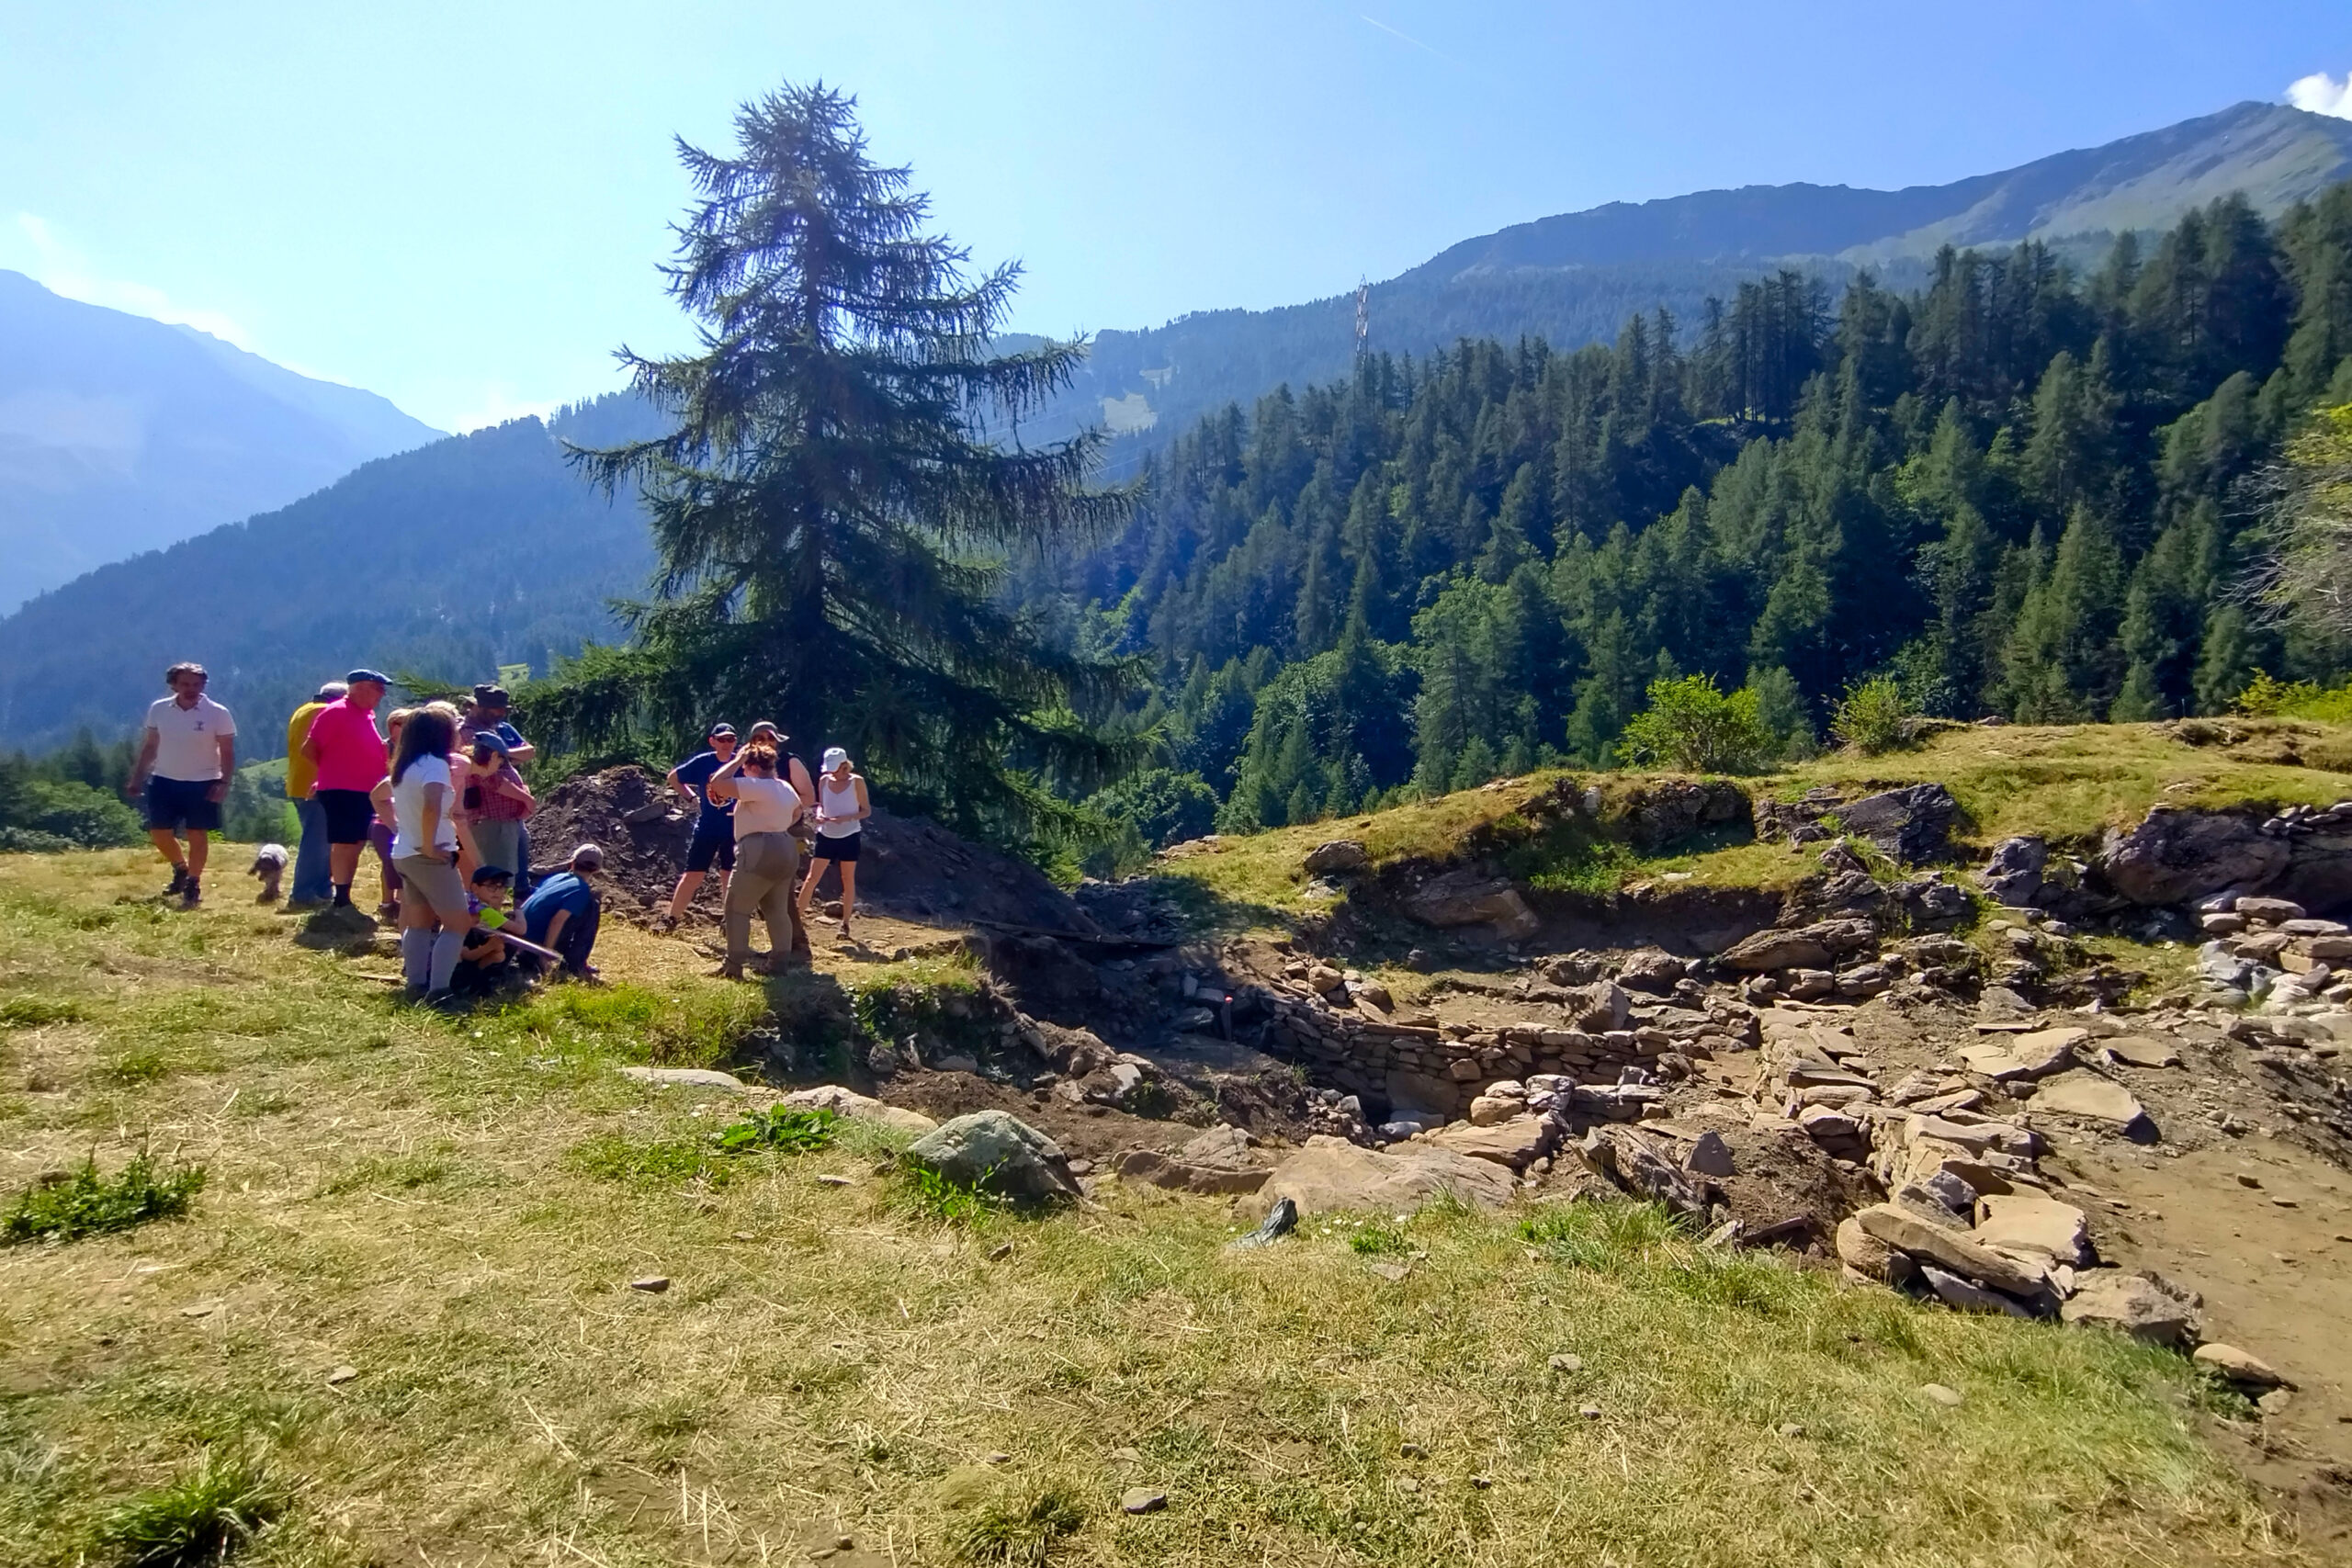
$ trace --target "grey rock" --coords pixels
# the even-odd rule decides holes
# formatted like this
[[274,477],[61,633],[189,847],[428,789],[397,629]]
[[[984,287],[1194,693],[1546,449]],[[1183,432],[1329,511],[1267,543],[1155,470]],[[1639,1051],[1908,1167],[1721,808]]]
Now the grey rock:
[[1445,929],[1489,923],[1503,940],[1519,940],[1535,934],[1542,925],[1516,886],[1506,880],[1484,876],[1472,868],[1443,874],[1420,886],[1402,900],[1405,912],[1426,924]]
[[1165,1508],[1168,1502],[1168,1495],[1164,1489],[1155,1487],[1140,1486],[1128,1489],[1123,1494],[1121,1506],[1124,1512],[1130,1515],[1142,1515],[1156,1512]]
[[1726,1178],[1736,1174],[1736,1163],[1732,1150],[1720,1133],[1710,1130],[1701,1134],[1685,1155],[1685,1168],[1705,1176]]
[[1923,783],[1867,795],[1839,807],[1836,812],[1848,832],[1864,837],[1892,858],[1909,864],[1935,858],[1945,851],[1951,823],[1958,810],[1958,802],[1941,783]]
[[2061,1307],[2061,1316],[2066,1323],[2100,1325],[2152,1342],[2187,1348],[2202,1337],[2201,1299],[2151,1272],[2129,1273],[2107,1270],[2093,1270],[2077,1275],[2075,1293]]
[[732,1074],[714,1069],[628,1066],[618,1068],[620,1076],[637,1081],[663,1087],[673,1086],[710,1088],[741,1092],[748,1087]]
[[1947,1304],[1962,1311],[2024,1317],[2034,1315],[2029,1309],[1998,1292],[1980,1287],[1933,1264],[1921,1263],[1919,1272],[1934,1294]]
[[1049,1136],[1002,1111],[985,1110],[955,1118],[916,1140],[907,1150],[908,1156],[960,1186],[997,1191],[1017,1199],[1035,1201],[1078,1196],[1079,1190],[1062,1149]]
[[2233,886],[2256,887],[2269,881],[2285,868],[2292,853],[2286,840],[2262,835],[2256,823],[2243,817],[2159,807],[2130,831],[2109,829],[2096,861],[2097,869],[2109,886],[2132,902],[2150,906],[2177,904]]
[[2019,908],[2032,906],[2044,886],[2048,852],[2046,842],[2038,837],[2022,836],[2007,839],[1996,845],[1984,867],[1977,874],[1980,886],[2000,904]]
[[1370,863],[1366,847],[1361,840],[1340,840],[1325,842],[1309,852],[1304,861],[1304,869],[1311,874],[1327,875],[1351,873],[1365,869]]
[[1681,1169],[1668,1158],[1656,1141],[1628,1127],[1611,1126],[1597,1129],[1590,1138],[1589,1154],[1594,1163],[1623,1187],[1664,1203],[1677,1213],[1694,1214],[1704,1212],[1703,1197]]

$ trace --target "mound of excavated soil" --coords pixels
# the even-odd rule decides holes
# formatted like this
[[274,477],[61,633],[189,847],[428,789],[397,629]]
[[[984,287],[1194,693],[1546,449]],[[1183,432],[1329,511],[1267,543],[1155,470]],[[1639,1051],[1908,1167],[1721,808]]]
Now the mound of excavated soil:
[[[1032,866],[967,840],[924,818],[903,817],[877,808],[865,825],[858,872],[859,905],[928,924],[1013,926],[1080,935],[1096,934],[1097,928],[1071,899]],[[579,843],[594,841],[605,850],[607,878],[627,897],[648,908],[665,903],[684,863],[694,818],[659,777],[644,768],[626,766],[572,778],[549,792],[529,821],[534,858],[542,865],[567,856]]]

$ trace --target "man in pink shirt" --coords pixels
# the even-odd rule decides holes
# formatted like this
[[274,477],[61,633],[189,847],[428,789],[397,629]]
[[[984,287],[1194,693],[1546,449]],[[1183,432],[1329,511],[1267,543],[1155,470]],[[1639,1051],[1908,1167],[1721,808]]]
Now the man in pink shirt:
[[326,821],[334,908],[349,908],[351,886],[374,813],[369,793],[389,773],[385,741],[376,727],[374,713],[385,695],[389,679],[376,671],[361,669],[347,675],[348,694],[322,708],[313,719],[301,750],[316,766],[315,795]]

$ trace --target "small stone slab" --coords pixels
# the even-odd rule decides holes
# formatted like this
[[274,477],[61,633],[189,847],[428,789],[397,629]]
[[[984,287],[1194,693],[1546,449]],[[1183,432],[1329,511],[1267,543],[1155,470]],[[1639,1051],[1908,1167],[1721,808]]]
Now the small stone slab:
[[357,1367],[345,1363],[332,1370],[325,1375],[325,1382],[331,1386],[338,1386],[355,1380],[360,1375]]
[[748,1086],[730,1073],[707,1068],[625,1066],[618,1069],[620,1076],[636,1081],[662,1087],[679,1086],[716,1089],[738,1092],[745,1091]]
[[2133,1066],[2154,1068],[2178,1066],[2182,1061],[2178,1051],[2172,1045],[2146,1036],[2120,1035],[2103,1041],[2104,1048],[2120,1061]]
[[1946,1407],[1957,1407],[1964,1403],[1964,1396],[1958,1391],[1939,1383],[1930,1382],[1921,1385],[1919,1393],[1934,1403]]
[[670,1288],[671,1281],[668,1277],[656,1275],[638,1278],[628,1281],[628,1289],[648,1293],[662,1293]]
[[2219,1372],[2234,1383],[2252,1388],[2267,1389],[2294,1386],[2290,1380],[2247,1351],[2223,1343],[2214,1342],[2199,1346],[2192,1359],[2199,1364]]
[[1164,1489],[1146,1486],[1128,1488],[1122,1495],[1121,1506],[1124,1512],[1130,1515],[1143,1515],[1163,1510],[1168,1504],[1168,1495]]
[[2144,1107],[2120,1085],[2092,1073],[2075,1071],[2043,1081],[2028,1103],[2033,1111],[2083,1118],[2126,1128],[2147,1120]]
[[2011,1252],[2024,1252],[2046,1258],[2052,1262],[2081,1266],[2091,1261],[2086,1219],[2080,1208],[2032,1193],[1988,1194],[1980,1200],[1983,1212],[1973,1233],[1983,1245]]

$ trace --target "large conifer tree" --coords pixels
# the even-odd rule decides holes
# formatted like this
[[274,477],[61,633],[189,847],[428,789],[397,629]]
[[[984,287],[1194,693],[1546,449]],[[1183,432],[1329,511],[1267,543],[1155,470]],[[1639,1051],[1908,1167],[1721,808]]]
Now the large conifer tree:
[[1117,694],[1126,668],[1057,652],[996,595],[1005,555],[1091,539],[1125,518],[1128,494],[1089,488],[1100,433],[1031,449],[1017,442],[1017,421],[1068,382],[1083,345],[1055,341],[1009,355],[993,346],[1018,277],[1014,265],[974,275],[966,251],[926,230],[927,198],[909,189],[909,171],[872,162],[850,97],[820,85],[786,88],[741,110],[731,155],[678,143],[697,194],[666,271],[671,291],[697,323],[699,351],[668,359],[621,352],[640,393],[675,424],[657,438],[578,455],[600,483],[642,487],[658,551],[656,599],[630,608],[636,648],[604,670],[578,670],[586,683],[569,714],[584,738],[625,725],[684,744],[714,719],[776,718],[804,754],[838,742],[888,791],[971,829],[1021,832],[1052,807],[1035,776],[1081,786],[1098,783],[1117,754],[1072,716]]

